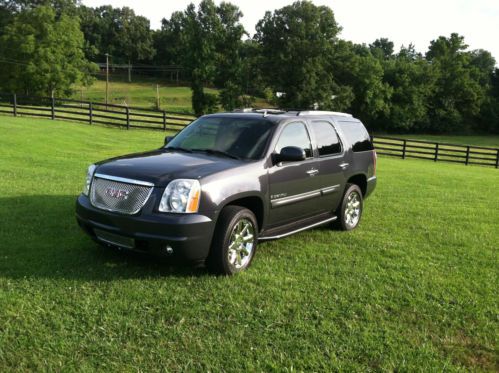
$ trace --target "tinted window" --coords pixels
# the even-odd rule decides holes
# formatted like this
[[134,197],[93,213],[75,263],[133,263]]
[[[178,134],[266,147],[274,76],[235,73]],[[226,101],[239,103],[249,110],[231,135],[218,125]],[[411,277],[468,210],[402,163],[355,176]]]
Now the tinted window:
[[358,121],[352,121],[350,122],[339,122],[340,127],[349,143],[352,145],[352,150],[355,152],[369,151],[374,149],[369,135],[367,131],[362,123]]
[[312,156],[311,145],[309,136],[306,128],[304,124],[300,122],[295,122],[293,123],[287,124],[281,134],[276,147],[276,152],[280,152],[282,148],[290,146],[300,147],[304,150],[307,158]]
[[312,121],[312,126],[315,136],[319,153],[319,156],[325,156],[333,154],[341,153],[341,145],[338,137],[333,127],[329,122],[321,121]]
[[179,147],[187,149],[206,149],[222,151],[241,158],[248,159],[260,159],[263,155],[265,149],[269,138],[275,125],[271,122],[266,120],[251,118],[209,117],[198,119],[179,133],[166,147]]

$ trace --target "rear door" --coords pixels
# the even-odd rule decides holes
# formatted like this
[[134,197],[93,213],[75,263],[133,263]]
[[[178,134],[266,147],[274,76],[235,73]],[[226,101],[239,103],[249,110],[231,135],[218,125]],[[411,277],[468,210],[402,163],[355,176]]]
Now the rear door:
[[323,212],[328,211],[335,211],[340,202],[345,184],[345,172],[349,168],[349,163],[345,161],[345,150],[341,140],[332,121],[323,118],[315,120],[310,120],[310,124],[317,148],[317,163],[319,171],[317,177],[322,196],[320,205]]
[[270,226],[279,225],[317,214],[320,210],[320,200],[321,194],[319,181],[317,177],[318,173],[318,168],[317,161],[313,153],[310,136],[307,126],[304,121],[297,121],[285,124],[278,136],[278,140],[273,153],[279,153],[281,149],[287,146],[295,146],[304,149],[307,159],[300,162],[283,162],[272,166],[269,170],[270,202],[269,221]]

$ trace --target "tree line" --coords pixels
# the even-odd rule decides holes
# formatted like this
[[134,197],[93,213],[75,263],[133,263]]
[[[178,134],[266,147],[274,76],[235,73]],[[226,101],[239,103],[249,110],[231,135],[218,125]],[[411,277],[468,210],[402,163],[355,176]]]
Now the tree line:
[[[8,92],[68,95],[75,84],[91,84],[97,66],[89,61],[103,61],[108,53],[116,63],[140,63],[154,65],[181,65],[192,89],[192,107],[197,115],[216,111],[221,106],[226,110],[253,105],[259,97],[280,108],[333,110],[351,112],[377,131],[408,132],[499,132],[499,70],[491,53],[484,50],[469,50],[463,37],[456,33],[432,40],[425,55],[416,51],[413,45],[403,46],[395,52],[393,42],[382,37],[369,44],[356,44],[340,38],[341,27],[336,21],[333,10],[326,6],[317,6],[309,1],[299,1],[268,13],[257,23],[255,35],[249,35],[241,23],[243,15],[237,6],[228,2],[216,4],[211,0],[202,0],[197,6],[193,4],[163,20],[160,30],[151,30],[149,20],[136,14],[129,7],[115,8],[111,6],[87,7],[74,0],[0,0],[0,90]],[[206,93],[205,87],[218,87],[218,95]]]

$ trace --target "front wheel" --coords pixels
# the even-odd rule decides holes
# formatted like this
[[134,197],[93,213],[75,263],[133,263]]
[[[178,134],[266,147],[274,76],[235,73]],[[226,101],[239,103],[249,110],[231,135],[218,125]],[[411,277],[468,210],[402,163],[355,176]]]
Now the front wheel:
[[227,275],[231,275],[243,271],[249,267],[256,251],[258,227],[255,215],[248,209],[238,206],[227,206],[222,211],[219,217],[208,260],[208,265],[214,272]]
[[337,211],[338,221],[338,227],[342,230],[348,231],[356,228],[360,221],[363,209],[363,201],[362,192],[359,187],[355,184],[347,184],[345,190],[342,202]]

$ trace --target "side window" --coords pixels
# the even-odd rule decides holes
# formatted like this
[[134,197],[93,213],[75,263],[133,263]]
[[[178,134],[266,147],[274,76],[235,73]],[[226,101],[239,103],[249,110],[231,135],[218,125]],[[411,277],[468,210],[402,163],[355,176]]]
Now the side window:
[[312,121],[312,126],[315,136],[319,153],[319,156],[326,156],[341,153],[341,144],[337,134],[334,128],[331,123],[324,121]]
[[353,152],[357,152],[370,151],[374,149],[371,139],[368,133],[363,124],[359,121],[350,121],[348,122],[339,122],[340,127],[348,141],[352,146]]
[[295,122],[286,125],[284,129],[280,135],[280,137],[276,146],[276,152],[280,152],[282,148],[289,146],[293,146],[302,148],[305,152],[307,158],[312,157],[312,152],[310,139],[307,130],[305,126],[302,122]]

